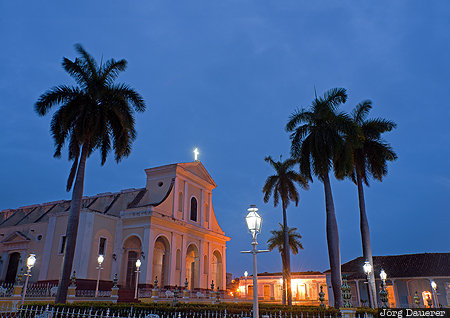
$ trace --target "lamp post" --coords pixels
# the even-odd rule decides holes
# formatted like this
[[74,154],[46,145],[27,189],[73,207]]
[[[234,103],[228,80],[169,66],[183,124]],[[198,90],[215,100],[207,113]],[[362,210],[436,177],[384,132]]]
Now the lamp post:
[[245,300],[247,300],[247,282],[248,272],[246,271],[244,272],[245,282]]
[[382,281],[381,283],[380,298],[382,304],[382,308],[389,308],[388,301],[388,294],[386,288],[386,281],[387,275],[383,268],[380,273],[380,277]]
[[97,270],[98,268],[98,276],[97,280],[95,293],[95,297],[98,297],[98,292],[99,286],[100,274],[102,269],[102,264],[104,260],[104,256],[103,255],[99,255],[97,259],[98,263]]
[[23,291],[21,303],[22,305],[24,302],[24,301],[26,294],[29,277],[31,276],[31,270],[34,265],[35,265],[36,259],[35,254],[30,254],[28,258],[27,259],[27,273],[23,275],[27,276],[26,277],[24,286]]
[[138,259],[136,261],[136,281],[135,290],[135,294],[134,298],[137,299],[138,299],[138,291],[139,275],[140,271],[141,261],[142,260]]
[[372,271],[372,266],[369,261],[365,261],[363,268],[367,278],[367,285],[369,302],[369,306],[370,308],[374,308],[375,304],[373,303],[373,299],[372,292],[370,286],[370,274]]
[[255,205],[251,205],[247,212],[249,212],[245,218],[247,226],[252,236],[252,251],[243,251],[240,253],[249,253],[253,254],[253,318],[259,318],[258,297],[257,272],[257,254],[263,252],[268,252],[268,250],[257,250],[257,236],[261,230],[262,220],[261,216],[257,212],[258,210]]
[[435,281],[431,281],[431,285],[433,292],[433,303],[435,308],[438,308],[439,305],[437,297],[437,285]]

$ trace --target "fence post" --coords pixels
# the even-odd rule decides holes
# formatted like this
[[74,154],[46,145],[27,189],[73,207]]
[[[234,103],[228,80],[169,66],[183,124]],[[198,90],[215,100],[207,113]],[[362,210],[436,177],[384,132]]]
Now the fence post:
[[354,308],[340,308],[341,316],[343,318],[355,318],[356,316],[356,309]]
[[154,281],[154,285],[152,291],[152,298],[157,298],[159,296],[158,281],[157,276],[156,276]]
[[12,303],[13,307],[18,308],[19,305],[21,301],[22,293],[23,289],[22,278],[21,274],[19,274],[17,279],[15,283],[14,284],[12,297]]
[[76,273],[74,270],[73,273],[71,277],[71,283],[69,287],[68,286],[67,302],[69,303],[73,303],[75,299],[76,295]]
[[118,279],[117,272],[114,276],[113,282],[113,286],[111,291],[111,295],[112,301],[113,303],[117,303],[118,297],[118,289],[119,291],[118,284]]

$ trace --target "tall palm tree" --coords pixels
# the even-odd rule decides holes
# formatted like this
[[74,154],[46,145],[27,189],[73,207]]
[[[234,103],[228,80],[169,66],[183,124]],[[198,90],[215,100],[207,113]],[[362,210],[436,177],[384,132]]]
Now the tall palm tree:
[[291,156],[300,162],[300,171],[307,179],[312,181],[312,172],[323,183],[324,187],[326,210],[326,227],[328,250],[331,272],[331,280],[335,307],[340,308],[342,303],[341,288],[341,266],[339,243],[339,238],[329,174],[330,170],[333,166],[333,162],[343,145],[343,135],[352,124],[348,115],[338,111],[339,104],[345,103],[347,96],[346,90],[341,88],[335,88],[328,91],[321,97],[316,96],[308,110],[302,109],[292,113],[286,126],[286,130],[291,133]]
[[58,288],[56,303],[65,303],[73,261],[83,190],[86,160],[96,149],[100,151],[102,166],[105,162],[108,154],[113,149],[117,163],[130,154],[132,143],[136,136],[133,111],[142,112],[146,109],[143,98],[134,90],[125,84],[113,84],[120,72],[126,69],[127,62],[123,59],[118,61],[111,59],[99,66],[91,55],[87,53],[80,44],[74,46],[81,57],[74,60],[64,58],[62,64],[64,69],[76,82],[76,86],[60,85],[52,88],[41,95],[35,105],[35,109],[39,116],[44,116],[55,106],[60,105],[59,109],[54,113],[51,123],[51,131],[55,144],[55,149],[54,157],[60,157],[64,144],[68,141],[68,157],[73,163],[67,182],[67,192],[73,187],[70,211],[66,233],[67,238],[61,277]]
[[[392,121],[381,118],[367,119],[368,114],[372,107],[372,101],[366,100],[357,105],[352,112],[353,130],[346,135],[345,140],[345,147],[341,153],[341,157],[336,160],[338,178],[349,177],[357,185],[359,202],[360,218],[360,228],[364,261],[368,261],[373,266],[372,254],[370,240],[370,234],[365,205],[363,183],[368,186],[370,177],[379,181],[387,174],[387,162],[396,160],[397,156],[389,144],[381,138],[381,134],[388,132],[395,128],[396,124]],[[374,270],[370,274],[369,279],[372,297],[371,301],[373,306],[376,307],[377,301],[377,293],[375,283]]]
[[[290,275],[290,254],[289,235],[287,223],[287,216],[286,211],[290,201],[294,201],[297,207],[299,200],[299,194],[296,187],[296,184],[305,189],[308,189],[308,185],[307,181],[303,176],[292,169],[297,163],[297,161],[292,159],[288,159],[284,161],[278,161],[276,162],[269,156],[264,159],[275,169],[276,174],[268,177],[263,188],[264,198],[264,202],[267,203],[273,193],[274,207],[278,206],[280,197],[282,202],[283,218],[284,241],[283,264],[283,279],[286,284],[285,292],[284,290],[282,295],[286,294],[287,303],[291,307],[292,303],[291,280]],[[286,304],[283,295],[283,305]]]

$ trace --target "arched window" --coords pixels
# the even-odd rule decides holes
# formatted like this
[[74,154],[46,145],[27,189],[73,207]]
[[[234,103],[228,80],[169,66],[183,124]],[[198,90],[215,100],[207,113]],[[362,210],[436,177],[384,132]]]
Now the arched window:
[[197,220],[197,199],[194,197],[192,197],[191,200],[190,221],[191,220],[196,222]]

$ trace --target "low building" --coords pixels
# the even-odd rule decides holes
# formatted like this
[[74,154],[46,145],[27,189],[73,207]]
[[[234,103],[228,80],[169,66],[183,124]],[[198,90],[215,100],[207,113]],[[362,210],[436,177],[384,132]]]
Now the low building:
[[[328,305],[328,294],[325,273],[309,271],[307,272],[291,272],[291,286],[293,303],[297,305],[320,305],[319,294],[322,289],[325,294],[325,299],[324,304]],[[282,273],[269,273],[266,272],[258,274],[258,299],[264,302],[269,302],[280,303],[282,300],[282,288],[283,282]],[[239,277],[239,289],[235,292],[238,292],[239,298],[244,299],[247,297],[248,301],[251,301],[253,297],[253,276],[251,275],[247,277]]]
[[[386,287],[388,293],[389,307],[395,308],[415,307],[414,298],[417,291],[421,308],[428,307],[429,301],[432,305],[437,297],[437,305],[445,307],[450,305],[450,253],[424,253],[422,254],[413,254],[382,256],[374,256],[373,261],[377,290],[379,292],[381,285],[380,272],[383,268],[387,274]],[[348,282],[352,289],[352,305],[357,306],[368,305],[368,296],[367,279],[363,269],[364,261],[363,257],[359,257],[346,263],[341,265],[342,274],[347,276]],[[328,289],[330,296],[330,302],[333,303],[333,295],[331,291],[330,271],[326,271],[327,277]],[[436,293],[435,294],[430,284],[433,280],[437,285]],[[381,305],[379,294],[377,294],[378,302]]]
[[[78,279],[95,284],[98,274],[97,259],[100,254],[104,256],[100,278],[104,282],[111,282],[117,273],[121,287],[134,287],[136,278],[136,260],[141,259],[142,265],[140,269],[139,282],[141,286],[152,285],[157,276],[159,286],[173,287],[183,285],[187,281],[189,289],[207,289],[212,280],[221,289],[225,289],[226,279],[226,243],[229,239],[221,229],[216,219],[212,203],[212,190],[217,186],[200,161],[181,163],[146,169],[146,184],[144,188],[124,190],[114,193],[104,193],[89,197],[83,197],[78,230],[73,268]],[[60,279],[66,240],[66,229],[70,206],[70,201],[57,201],[1,211],[0,216],[0,281],[14,282],[18,273],[25,267],[26,259],[30,253],[36,254],[37,261],[32,270],[31,281],[56,282]]]

